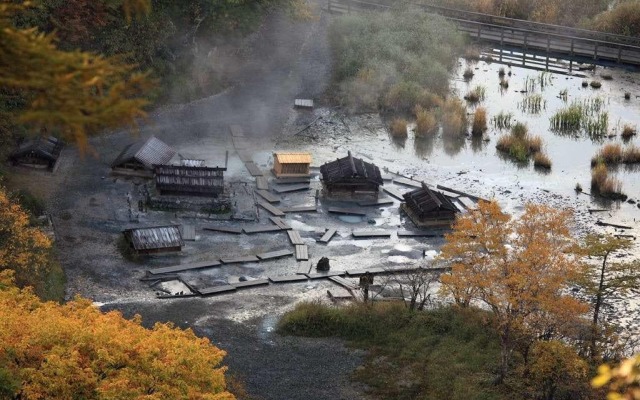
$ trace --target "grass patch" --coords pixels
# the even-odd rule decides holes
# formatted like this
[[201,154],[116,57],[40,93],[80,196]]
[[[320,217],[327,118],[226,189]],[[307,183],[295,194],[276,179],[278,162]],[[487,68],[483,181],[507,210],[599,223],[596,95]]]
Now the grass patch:
[[527,126],[521,123],[516,123],[511,129],[510,134],[501,136],[498,140],[496,148],[500,151],[519,162],[524,162],[528,161],[530,157],[541,151],[543,146],[543,142],[541,136],[533,136],[529,134]]
[[456,65],[457,58],[463,47],[463,39],[454,26],[442,17],[402,10],[383,13],[361,13],[341,16],[334,20],[329,29],[329,39],[334,58],[333,91],[336,102],[356,111],[361,110],[384,109],[397,112],[410,112],[417,103],[425,108],[431,108],[422,101],[430,101],[430,95],[445,97],[449,89],[449,75]]
[[456,98],[449,98],[442,107],[442,122],[443,134],[449,136],[457,136],[466,134],[468,122],[467,117],[466,108],[460,100]]
[[475,112],[472,125],[472,135],[477,136],[482,136],[487,129],[487,110],[483,107],[478,107]]
[[437,132],[438,127],[438,123],[434,112],[423,109],[420,107],[416,107],[415,113],[416,115],[416,124],[415,133],[417,137],[423,137],[430,136]]
[[391,135],[395,138],[405,138],[408,136],[407,131],[407,126],[408,124],[406,120],[400,118],[396,118],[391,122],[390,129]]
[[636,128],[630,125],[626,124],[623,127],[622,131],[621,136],[623,140],[628,141],[634,136],[638,133],[637,132]]
[[606,164],[602,163],[598,163],[592,170],[591,175],[591,186],[592,192],[599,194],[603,197],[615,200],[626,200],[627,196],[622,191],[622,184],[620,180],[610,176]]
[[318,337],[338,337],[348,340],[352,345],[369,351],[364,367],[357,371],[353,378],[368,385],[374,397],[389,399],[507,399],[511,395],[504,388],[492,384],[493,374],[499,360],[499,343],[494,331],[485,324],[490,315],[482,311],[451,308],[443,308],[425,312],[411,312],[401,303],[356,304],[341,308],[312,303],[301,303],[292,311],[284,315],[278,325],[278,332],[285,334]]
[[494,127],[500,130],[509,129],[511,128],[511,122],[513,118],[513,114],[511,113],[500,112],[498,115],[494,116],[491,120]]
[[550,118],[551,130],[557,133],[571,134],[582,132],[591,137],[600,137],[604,136],[608,133],[609,119],[608,112],[604,111],[605,103],[603,99],[598,97],[579,101],[574,101],[571,105],[559,110]]
[[485,100],[486,94],[486,89],[485,87],[481,85],[477,85],[470,91],[464,96],[464,99],[471,103],[477,103]]
[[640,163],[640,149],[636,146],[629,146],[624,148],[619,144],[606,144],[592,157],[591,166],[595,167],[599,164],[603,164],[607,166],[615,166],[621,164],[635,164]]
[[519,107],[522,112],[532,114],[538,114],[544,109],[546,109],[546,100],[544,100],[543,96],[539,94],[534,94],[526,96],[519,104]]
[[552,164],[551,159],[545,153],[541,152],[537,152],[534,156],[534,167],[541,169],[547,170],[551,170]]

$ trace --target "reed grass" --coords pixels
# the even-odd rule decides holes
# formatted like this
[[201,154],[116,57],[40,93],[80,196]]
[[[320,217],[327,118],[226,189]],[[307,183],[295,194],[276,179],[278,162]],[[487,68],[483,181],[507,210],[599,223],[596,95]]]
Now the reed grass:
[[597,97],[579,101],[575,101],[570,105],[557,111],[550,119],[551,130],[558,133],[572,133],[583,132],[592,137],[599,137],[604,136],[608,133],[609,119],[609,115],[604,109],[605,101],[601,98]]
[[599,163],[592,169],[591,176],[591,185],[592,191],[599,194],[604,197],[615,199],[625,199],[626,197],[622,192],[622,185],[621,181],[613,177],[609,176],[609,172],[606,165],[603,163]]
[[437,120],[434,113],[431,111],[420,109],[416,111],[416,122],[415,135],[418,137],[425,137],[433,134],[437,131],[438,125]]
[[500,112],[499,114],[495,116],[491,119],[493,126],[497,129],[501,130],[506,129],[510,129],[511,127],[511,121],[513,117],[513,114],[511,113]]
[[466,107],[458,98],[451,98],[446,100],[442,108],[442,126],[444,135],[454,136],[466,134],[468,122],[467,118]]
[[622,146],[619,144],[607,144],[601,148],[594,156],[591,161],[591,166],[594,167],[599,164],[612,165],[616,165],[622,162],[623,152]]
[[478,107],[475,112],[472,125],[472,135],[477,136],[482,136],[487,129],[487,110],[483,107]]
[[630,139],[637,134],[636,128],[628,124],[624,124],[622,131],[621,136],[625,141],[631,140]]
[[533,114],[538,114],[544,109],[546,109],[546,100],[544,100],[543,96],[539,94],[533,94],[525,97],[519,104],[521,111],[526,113]]
[[545,169],[551,169],[552,165],[551,159],[545,153],[541,152],[537,152],[534,156],[534,167]]
[[471,103],[477,103],[483,101],[484,101],[486,93],[486,89],[484,86],[480,85],[476,85],[475,87],[464,96],[464,99]]
[[390,127],[391,135],[395,138],[405,138],[408,136],[407,131],[407,125],[408,125],[407,121],[401,118],[395,118],[391,123]]
[[531,156],[534,156],[542,151],[543,141],[540,136],[531,136],[528,132],[527,126],[518,122],[511,129],[510,134],[500,136],[496,145],[497,150],[507,154],[516,160],[522,162],[528,161]]

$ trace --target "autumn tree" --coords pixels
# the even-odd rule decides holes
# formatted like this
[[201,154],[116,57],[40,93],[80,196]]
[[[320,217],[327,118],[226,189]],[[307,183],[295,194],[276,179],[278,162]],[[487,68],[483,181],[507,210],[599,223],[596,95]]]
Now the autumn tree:
[[182,330],[168,324],[157,324],[151,329],[143,328],[140,317],[128,321],[118,312],[101,313],[89,300],[78,298],[63,305],[52,302],[41,302],[31,291],[14,287],[9,270],[0,274],[0,394],[9,399],[183,399],[230,400],[235,398],[225,390],[225,368],[220,366],[225,353],[212,345],[208,339],[197,337],[190,329]]
[[465,306],[473,304],[488,308],[492,311],[501,344],[501,361],[500,378],[504,379],[508,372],[512,352],[519,342],[533,343],[537,339],[551,339],[557,336],[587,310],[587,306],[576,299],[566,294],[571,282],[579,276],[581,265],[577,257],[572,254],[576,244],[568,228],[570,213],[542,205],[527,204],[523,216],[515,220],[503,212],[496,202],[480,202],[478,210],[457,219],[450,234],[446,234],[446,243],[442,249],[442,258],[450,264],[451,272],[441,276],[443,293],[452,296],[458,304]]
[[572,347],[558,340],[540,341],[533,344],[530,356],[531,360],[528,366],[526,375],[529,388],[536,394],[536,398],[543,400],[552,400],[558,398],[582,398],[579,394],[588,392],[588,377],[589,367],[586,361],[580,357]]
[[610,258],[618,253],[632,248],[633,244],[630,239],[617,237],[609,235],[590,235],[585,239],[584,252],[589,258],[600,259],[600,267],[596,269],[589,265],[585,270],[584,285],[589,295],[593,297],[592,331],[590,349],[591,356],[595,361],[599,356],[599,351],[597,347],[597,343],[600,333],[602,307],[607,304],[610,297],[614,295],[624,295],[637,286],[640,281],[637,262],[611,263]]
[[[14,107],[0,116],[13,123],[30,125],[36,131],[57,132],[62,137],[77,144],[82,148],[87,148],[87,137],[108,128],[126,125],[136,125],[136,119],[145,115],[142,109],[147,103],[143,96],[150,86],[146,74],[135,71],[135,66],[125,63],[121,57],[107,57],[79,51],[61,51],[56,47],[54,35],[41,33],[34,28],[17,28],[14,24],[16,16],[25,10],[29,3],[1,2],[0,7],[0,86],[4,91],[20,97]],[[143,6],[139,1],[130,0],[125,5],[128,10]]]
[[613,368],[606,364],[601,365],[598,369],[598,374],[592,381],[592,385],[596,388],[606,388],[608,392],[607,396],[607,400],[640,400],[640,354],[638,354],[621,362],[621,363]]

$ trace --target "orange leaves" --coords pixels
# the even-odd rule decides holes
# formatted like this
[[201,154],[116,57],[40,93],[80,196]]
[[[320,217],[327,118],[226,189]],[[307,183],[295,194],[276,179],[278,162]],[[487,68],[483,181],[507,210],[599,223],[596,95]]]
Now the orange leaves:
[[27,399],[79,398],[213,399],[234,399],[225,389],[224,368],[220,366],[225,353],[210,344],[209,339],[197,338],[191,330],[180,330],[169,324],[157,324],[150,330],[140,326],[140,319],[126,320],[117,312],[102,313],[87,300],[77,299],[64,305],[40,302],[33,294],[7,285],[8,276],[2,275],[0,281],[0,366],[22,383],[18,395]]

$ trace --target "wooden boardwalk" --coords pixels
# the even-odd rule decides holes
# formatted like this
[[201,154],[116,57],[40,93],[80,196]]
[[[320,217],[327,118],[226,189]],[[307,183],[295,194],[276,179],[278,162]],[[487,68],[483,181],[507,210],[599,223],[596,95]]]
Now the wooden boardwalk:
[[338,229],[334,228],[329,228],[318,241],[319,242],[324,244],[328,244],[336,233]]
[[194,263],[177,265],[173,266],[156,268],[147,270],[149,274],[155,275],[179,272],[190,270],[219,267],[222,263],[218,260],[209,261]]
[[278,217],[282,217],[285,216],[285,213],[268,203],[263,202],[259,200],[258,204],[274,216]]
[[269,191],[265,190],[256,190],[256,194],[257,194],[265,200],[269,202],[270,203],[279,203],[281,199],[278,197],[270,193]]
[[[512,47],[549,54],[581,62],[613,62],[630,65],[640,65],[640,38],[574,28],[515,19],[436,6],[419,4],[409,5],[417,11],[440,15],[454,23],[459,31],[474,39],[486,42],[503,47]],[[341,14],[364,11],[388,11],[393,6],[374,0],[328,0],[328,12]]]
[[298,231],[292,230],[288,230],[287,233],[290,241],[292,245],[304,245],[305,243],[301,237]]
[[309,261],[308,246],[304,244],[302,245],[295,245],[295,256],[297,261]]
[[329,213],[347,215],[366,216],[367,213],[363,211],[356,209],[348,208],[332,207],[331,207],[327,209]]

